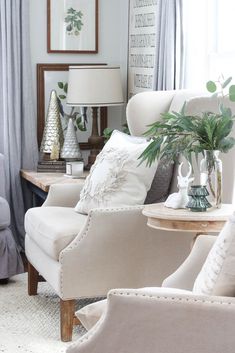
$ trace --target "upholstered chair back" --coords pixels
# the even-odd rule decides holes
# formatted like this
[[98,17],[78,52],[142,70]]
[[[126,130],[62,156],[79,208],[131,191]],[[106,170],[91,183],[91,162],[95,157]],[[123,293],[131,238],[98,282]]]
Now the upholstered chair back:
[[153,123],[159,119],[161,113],[169,110],[171,103],[173,98],[176,93],[175,91],[155,91],[151,92],[145,92],[137,94],[130,99],[127,105],[126,113],[128,126],[131,134],[135,136],[140,136],[147,130],[147,126]]
[[141,136],[147,129],[149,125],[157,121],[160,117],[162,113],[173,110],[178,111],[181,109],[185,101],[193,97],[201,95],[198,91],[184,90],[179,90],[177,91],[173,90],[171,91],[159,91],[145,92],[139,93],[132,97],[129,101],[127,105],[126,113],[128,126],[131,134],[135,136]]

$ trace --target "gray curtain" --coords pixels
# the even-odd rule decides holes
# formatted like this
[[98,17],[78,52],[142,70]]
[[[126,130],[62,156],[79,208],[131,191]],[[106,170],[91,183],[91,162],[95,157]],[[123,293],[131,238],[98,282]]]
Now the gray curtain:
[[29,0],[0,0],[0,80],[1,84],[0,95],[0,107],[1,111],[0,122],[0,153],[4,154],[6,161],[6,174],[7,186],[6,195],[11,207],[12,217],[12,227],[15,238],[20,248],[24,248],[24,214],[25,210],[20,175],[19,173],[21,168],[30,169],[35,169],[37,162],[38,154],[36,134],[36,120],[33,96],[29,39]]
[[153,88],[155,90],[169,90],[182,88],[183,79],[184,63],[183,27],[183,17],[182,0],[159,0],[157,5],[156,22],[156,52],[154,73]]

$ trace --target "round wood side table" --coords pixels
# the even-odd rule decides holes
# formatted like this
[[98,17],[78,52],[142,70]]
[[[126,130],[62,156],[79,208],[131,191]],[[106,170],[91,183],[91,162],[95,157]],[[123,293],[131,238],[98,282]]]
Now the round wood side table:
[[186,209],[174,209],[165,207],[163,203],[158,203],[145,206],[143,210],[143,214],[148,217],[147,225],[153,228],[170,231],[194,232],[198,234],[197,235],[205,233],[215,233],[220,232],[223,226],[227,220],[229,216],[233,213],[234,208],[232,204],[223,204],[220,209],[214,208],[209,209],[205,212],[193,212]]

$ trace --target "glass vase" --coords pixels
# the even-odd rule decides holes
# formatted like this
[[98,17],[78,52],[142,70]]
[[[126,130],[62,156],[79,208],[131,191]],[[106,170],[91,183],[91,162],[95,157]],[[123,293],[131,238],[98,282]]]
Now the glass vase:
[[209,200],[214,207],[220,208],[222,204],[222,162],[219,158],[219,150],[204,150],[204,157],[201,161],[200,166],[200,181],[201,185],[206,186],[209,192]]

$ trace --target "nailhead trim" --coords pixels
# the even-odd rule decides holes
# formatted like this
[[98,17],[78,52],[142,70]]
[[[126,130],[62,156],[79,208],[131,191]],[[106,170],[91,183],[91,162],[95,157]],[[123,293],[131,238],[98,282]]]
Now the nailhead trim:
[[195,302],[209,304],[231,305],[235,305],[235,302],[226,302],[218,300],[201,299],[197,298],[183,297],[175,297],[158,295],[154,295],[141,293],[133,292],[120,292],[112,291],[110,295],[123,296],[132,296],[149,298],[154,300],[165,299],[163,300],[174,301],[178,301]]
[[[234,303],[230,302],[216,301],[205,299],[200,299],[185,297],[186,298],[180,297],[155,295],[151,295],[142,293],[132,292],[120,292],[112,291],[110,295],[110,296],[114,295],[119,296],[131,296],[147,298],[155,300],[161,300],[163,299],[167,301],[172,301],[173,303],[177,303],[178,301],[182,302],[193,303],[214,304],[225,305],[235,305],[235,301]],[[76,347],[77,343],[81,344],[88,340],[96,333],[103,322],[105,318],[105,316],[103,316],[91,330],[90,330],[75,343],[70,347]]]

